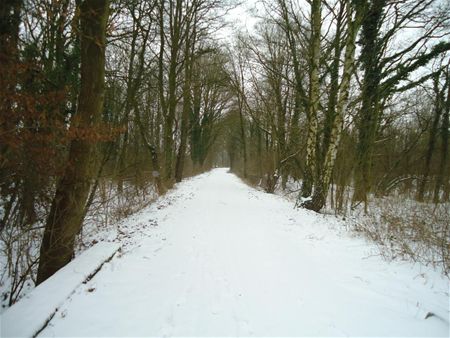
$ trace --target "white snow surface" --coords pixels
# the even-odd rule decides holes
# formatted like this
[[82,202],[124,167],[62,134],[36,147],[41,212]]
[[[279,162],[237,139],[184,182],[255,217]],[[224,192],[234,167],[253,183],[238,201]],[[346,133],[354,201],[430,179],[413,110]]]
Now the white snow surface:
[[[332,216],[324,216],[306,210],[293,208],[293,204],[282,197],[253,189],[225,169],[215,170],[184,181],[151,206],[127,219],[124,226],[134,231],[121,239],[122,253],[115,255],[87,284],[81,284],[61,306],[40,336],[246,336],[449,336],[449,280],[431,268],[404,262],[387,262],[373,254],[375,247],[345,230],[345,223]],[[9,325],[32,325],[34,319],[26,308],[6,317],[13,308],[7,311],[2,323],[7,332]],[[50,290],[28,305],[36,314],[54,291]]]
[[78,287],[90,277],[107,260],[115,254],[120,247],[117,243],[112,243],[102,242],[87,250],[82,254],[36,288],[26,296],[2,314],[1,321],[1,337],[32,337],[42,329],[46,323],[53,316],[55,312],[73,292]]

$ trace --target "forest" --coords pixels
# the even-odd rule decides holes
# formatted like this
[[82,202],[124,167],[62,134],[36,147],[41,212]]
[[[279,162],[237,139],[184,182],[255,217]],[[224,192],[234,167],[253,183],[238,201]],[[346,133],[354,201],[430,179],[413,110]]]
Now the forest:
[[[2,0],[0,6],[0,232],[2,303],[9,307],[20,298],[22,291],[40,284],[71,261],[81,249],[92,244],[83,241],[88,223],[101,230],[149,205],[186,178],[224,166],[248,184],[268,193],[287,196],[296,207],[353,221],[350,227],[383,247],[384,256],[399,256],[437,266],[447,273],[450,269],[450,2],[435,0],[270,0],[250,1],[218,0]],[[256,23],[250,27],[243,24],[244,7]]]

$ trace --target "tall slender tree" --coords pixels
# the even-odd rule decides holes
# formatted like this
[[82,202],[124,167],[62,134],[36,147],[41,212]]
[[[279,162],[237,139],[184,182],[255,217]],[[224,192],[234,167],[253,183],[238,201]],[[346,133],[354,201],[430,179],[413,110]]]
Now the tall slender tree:
[[320,102],[319,64],[321,55],[321,38],[322,16],[322,0],[312,0],[311,5],[311,30],[309,56],[309,64],[310,68],[309,75],[309,99],[307,115],[308,121],[308,127],[306,145],[306,153],[305,174],[303,180],[301,192],[298,198],[307,198],[311,196],[313,187],[315,182],[316,172],[316,144],[318,129],[318,113]]

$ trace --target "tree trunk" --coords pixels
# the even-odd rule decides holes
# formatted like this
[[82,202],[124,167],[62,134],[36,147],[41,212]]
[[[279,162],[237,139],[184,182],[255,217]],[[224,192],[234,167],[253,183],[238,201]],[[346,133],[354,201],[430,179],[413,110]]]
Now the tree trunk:
[[168,75],[168,87],[167,112],[165,117],[164,140],[164,154],[165,178],[170,182],[174,175],[173,165],[174,149],[174,127],[177,104],[177,93],[178,67],[180,63],[179,57],[182,29],[182,0],[177,0],[172,3],[169,2],[170,38],[171,36],[170,51],[170,57]]
[[321,39],[321,0],[313,0],[311,6],[311,25],[310,58],[310,79],[308,113],[308,127],[306,147],[306,158],[305,173],[303,180],[300,197],[306,198],[311,196],[316,170],[316,144],[318,125],[317,115],[319,107],[319,85],[320,87],[319,78],[320,41]]
[[[447,77],[446,83],[447,87],[447,93],[443,109],[443,113],[441,125],[441,157],[438,172],[434,193],[433,202],[437,204],[440,200],[440,191],[443,185],[444,181],[448,181],[448,171],[446,172],[447,163],[448,159],[449,145],[449,131],[450,125],[449,121],[450,109],[450,81],[449,74],[448,71],[446,75]],[[448,198],[448,197],[443,199],[444,203]],[[444,195],[445,198],[445,192]]]
[[[185,77],[183,87],[183,104],[180,131],[180,143],[177,155],[175,170],[175,181],[180,183],[183,177],[184,166],[187,144],[189,121],[191,106],[191,84],[193,55],[195,44],[196,35],[195,28],[195,21],[194,24],[194,29],[191,38],[186,39],[185,52],[184,69]],[[190,24],[188,21],[187,29],[189,35]]]
[[[305,202],[303,206],[317,212],[325,205],[335,163],[339,144],[343,130],[344,121],[344,117],[348,101],[351,77],[354,70],[355,41],[360,27],[362,18],[364,13],[362,6],[357,7],[355,11],[349,6],[347,9],[347,17],[348,27],[346,44],[345,49],[343,72],[336,105],[334,110],[334,114],[332,121],[331,129],[328,136],[324,136],[327,144],[325,151],[325,155],[319,176],[315,186],[315,190],[311,200]],[[356,17],[352,20],[353,11]]]
[[439,81],[439,75],[435,76],[434,83],[435,103],[433,120],[430,132],[428,144],[427,151],[425,155],[425,159],[423,175],[418,191],[417,196],[417,200],[422,203],[424,199],[426,185],[429,177],[432,157],[435,149],[437,138],[438,127],[440,119],[442,112],[441,95],[440,91],[438,87]]
[[[336,106],[338,101],[339,91],[339,70],[341,62],[342,44],[342,29],[343,31],[342,23],[345,18],[344,15],[345,6],[341,6],[337,19],[336,26],[336,31],[334,39],[334,53],[333,60],[331,64],[330,75],[330,86],[328,104],[328,108],[325,114],[323,135],[323,139],[320,156],[320,162],[323,163],[330,144],[330,141],[332,130],[336,115]],[[348,7],[346,11],[349,11]]]
[[160,166],[159,162],[158,153],[156,146],[148,140],[144,126],[141,119],[140,112],[139,108],[136,101],[134,101],[135,105],[136,121],[139,128],[140,133],[146,147],[149,151],[151,157],[152,169],[152,175],[154,179],[157,190],[159,195],[162,195],[166,190],[161,178],[160,171]]
[[374,0],[370,5],[368,12],[365,16],[362,25],[362,48],[361,55],[362,67],[364,71],[364,76],[361,95],[362,99],[361,114],[358,127],[359,131],[356,157],[355,180],[355,191],[353,197],[353,201],[362,202],[367,206],[367,194],[370,190],[370,171],[372,163],[372,154],[379,122],[380,109],[379,105],[379,88],[382,74],[380,63],[381,44],[379,36],[386,0]]
[[245,130],[243,112],[243,108],[241,104],[239,104],[239,110],[240,130],[240,135],[242,144],[243,160],[243,177],[247,179],[247,150],[246,143]]
[[[36,284],[40,284],[69,262],[73,258],[75,237],[81,228],[87,199],[90,189],[92,179],[97,167],[96,143],[84,137],[77,137],[70,144],[68,163],[62,178],[58,184],[56,192],[46,224],[40,252],[40,260]],[[104,100],[105,42],[105,33],[108,16],[108,0],[85,0],[81,7],[81,86],[78,101],[78,110],[70,128],[85,130],[93,130],[100,119]]]

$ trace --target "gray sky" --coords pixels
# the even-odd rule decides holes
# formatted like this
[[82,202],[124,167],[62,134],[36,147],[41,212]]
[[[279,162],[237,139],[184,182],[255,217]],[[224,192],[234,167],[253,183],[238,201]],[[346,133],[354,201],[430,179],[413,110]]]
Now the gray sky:
[[217,33],[219,38],[219,39],[228,40],[231,42],[233,35],[240,31],[247,32],[245,31],[253,32],[254,27],[258,20],[253,14],[256,6],[257,0],[244,0],[240,5],[228,12],[228,13],[224,19],[228,24],[228,26],[223,28]]

